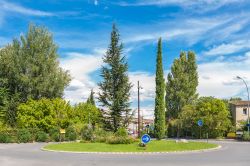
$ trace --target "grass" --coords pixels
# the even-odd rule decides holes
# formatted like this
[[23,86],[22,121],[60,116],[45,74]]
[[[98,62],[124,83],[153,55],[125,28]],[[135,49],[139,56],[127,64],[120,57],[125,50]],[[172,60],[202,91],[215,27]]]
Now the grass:
[[186,151],[193,150],[208,149],[218,147],[216,146],[218,145],[209,143],[201,142],[178,143],[174,141],[170,141],[162,140],[160,141],[152,141],[148,143],[146,148],[143,148],[138,146],[138,141],[137,143],[129,144],[116,144],[96,143],[70,143],[52,144],[45,146],[44,149],[52,150],[78,152],[161,152]]

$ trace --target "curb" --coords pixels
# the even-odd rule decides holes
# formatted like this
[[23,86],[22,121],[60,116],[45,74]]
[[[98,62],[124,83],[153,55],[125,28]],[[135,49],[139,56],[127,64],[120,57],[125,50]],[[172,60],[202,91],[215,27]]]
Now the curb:
[[209,149],[194,150],[178,151],[162,152],[79,152],[75,151],[77,152],[72,151],[50,150],[42,147],[41,150],[44,151],[54,152],[67,153],[84,154],[109,154],[107,155],[112,154],[122,154],[126,155],[128,154],[139,155],[143,155],[147,154],[145,155],[158,154],[176,154],[191,153],[208,152],[218,150],[222,148],[221,144],[220,146],[219,144],[217,147]]

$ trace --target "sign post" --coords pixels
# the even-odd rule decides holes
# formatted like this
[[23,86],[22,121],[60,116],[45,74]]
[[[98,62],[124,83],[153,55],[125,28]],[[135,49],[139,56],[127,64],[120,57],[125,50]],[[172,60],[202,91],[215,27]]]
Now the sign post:
[[200,128],[200,140],[201,138],[201,128],[203,125],[203,121],[202,120],[198,120],[198,122],[197,123]]

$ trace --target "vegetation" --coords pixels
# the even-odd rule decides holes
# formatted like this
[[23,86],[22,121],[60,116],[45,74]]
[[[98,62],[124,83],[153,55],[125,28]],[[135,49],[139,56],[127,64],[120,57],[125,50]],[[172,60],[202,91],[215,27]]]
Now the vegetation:
[[156,91],[155,104],[155,108],[154,117],[155,115],[154,124],[154,132],[155,136],[157,139],[161,139],[164,138],[165,134],[165,108],[164,99],[165,85],[163,69],[162,62],[162,48],[161,37],[158,42],[157,54],[156,75],[155,81],[156,85]]
[[182,151],[193,150],[208,149],[217,147],[217,145],[208,143],[200,142],[179,143],[175,143],[174,141],[167,141],[161,140],[163,141],[154,141],[150,142],[147,146],[147,148],[142,148],[138,146],[138,142],[136,142],[132,144],[126,145],[120,144],[112,145],[114,144],[96,143],[75,143],[55,144],[51,144],[44,147],[45,149],[52,150],[72,151],[77,152],[161,152]]
[[102,104],[102,106],[106,108],[105,121],[104,125],[106,129],[116,132],[119,127],[126,127],[129,121],[131,109],[129,108],[130,104],[129,100],[130,94],[130,90],[132,86],[129,80],[127,72],[128,70],[128,65],[126,61],[125,56],[122,56],[123,45],[120,42],[120,36],[118,30],[114,24],[111,34],[111,42],[105,56],[103,58],[104,65],[101,70],[101,76],[103,80],[99,85],[101,91],[99,94],[99,100]]
[[179,59],[175,59],[171,68],[171,72],[168,74],[166,86],[166,103],[167,115],[167,119],[176,119],[184,106],[189,104],[193,104],[196,99],[197,99],[198,95],[196,91],[198,84],[198,77],[196,59],[195,53],[190,51],[186,54],[185,52],[181,52],[180,55]]
[[94,93],[93,89],[92,88],[90,95],[87,100],[87,104],[91,104],[95,106]]

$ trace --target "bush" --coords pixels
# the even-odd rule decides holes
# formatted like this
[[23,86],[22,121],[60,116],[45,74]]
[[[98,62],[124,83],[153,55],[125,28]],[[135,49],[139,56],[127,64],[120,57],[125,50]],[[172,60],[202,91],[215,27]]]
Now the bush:
[[248,132],[244,132],[242,138],[244,141],[250,141],[250,136]]
[[111,144],[130,144],[134,142],[136,142],[134,141],[136,140],[131,137],[124,137],[110,136],[112,137],[108,137],[106,141],[106,143]]
[[18,130],[17,134],[17,138],[18,142],[23,143],[31,142],[32,140],[32,136],[30,132],[26,129],[21,129],[19,130]]
[[0,143],[10,143],[11,141],[11,136],[10,138],[9,134],[1,132],[0,135]]
[[53,128],[49,130],[49,133],[51,141],[59,142],[60,140],[60,129],[58,128]]
[[90,126],[86,125],[85,124],[81,130],[81,138],[84,140],[89,141],[93,141],[94,139],[94,134],[93,130]]
[[120,129],[119,127],[115,134],[117,137],[127,137],[128,135],[128,133],[126,129],[122,127]]
[[36,142],[47,142],[48,140],[48,136],[45,132],[41,131],[38,131],[36,135],[36,139],[35,137]]
[[108,132],[100,128],[96,128],[94,132],[94,140],[92,141],[96,142],[100,142],[103,143],[107,141],[107,138],[111,137],[112,135],[113,137],[113,133],[112,132]]
[[66,131],[65,137],[66,139],[67,140],[71,141],[75,141],[77,137],[77,135],[76,131],[74,127],[71,126],[67,128]]

